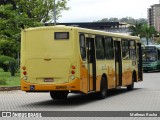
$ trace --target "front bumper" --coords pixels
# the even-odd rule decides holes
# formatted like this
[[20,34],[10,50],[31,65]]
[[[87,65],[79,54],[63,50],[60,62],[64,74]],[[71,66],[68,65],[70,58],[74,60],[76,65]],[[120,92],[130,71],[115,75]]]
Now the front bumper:
[[143,71],[146,71],[157,70],[157,66],[145,66],[144,68],[143,66]]

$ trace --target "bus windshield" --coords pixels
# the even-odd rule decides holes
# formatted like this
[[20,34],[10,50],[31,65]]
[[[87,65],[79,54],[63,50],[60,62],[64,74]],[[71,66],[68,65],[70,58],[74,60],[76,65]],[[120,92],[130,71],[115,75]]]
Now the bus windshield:
[[144,51],[143,55],[144,54],[143,58],[143,62],[153,62],[157,61],[157,54],[156,50],[144,50],[143,53]]

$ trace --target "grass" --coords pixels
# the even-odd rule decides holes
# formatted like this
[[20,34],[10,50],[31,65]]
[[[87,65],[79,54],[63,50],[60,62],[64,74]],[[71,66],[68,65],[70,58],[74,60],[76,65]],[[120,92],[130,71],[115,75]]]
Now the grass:
[[20,86],[20,73],[16,73],[15,76],[11,76],[11,73],[9,72],[4,72],[3,69],[0,69],[0,79],[5,79],[7,83],[6,85],[0,85],[1,86],[6,86],[4,87],[9,86]]

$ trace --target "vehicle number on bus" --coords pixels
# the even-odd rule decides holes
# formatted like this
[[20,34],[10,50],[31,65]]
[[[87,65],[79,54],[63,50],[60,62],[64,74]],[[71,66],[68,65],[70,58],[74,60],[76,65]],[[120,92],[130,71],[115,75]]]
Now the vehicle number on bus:
[[67,86],[56,86],[56,89],[67,89]]

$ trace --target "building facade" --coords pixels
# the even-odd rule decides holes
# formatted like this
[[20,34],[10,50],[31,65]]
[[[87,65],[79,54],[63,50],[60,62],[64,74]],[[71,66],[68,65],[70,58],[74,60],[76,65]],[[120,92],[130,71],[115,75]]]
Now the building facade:
[[159,33],[160,31],[160,4],[156,4],[152,5],[149,9],[148,7],[148,25],[151,26],[155,27],[155,28]]

